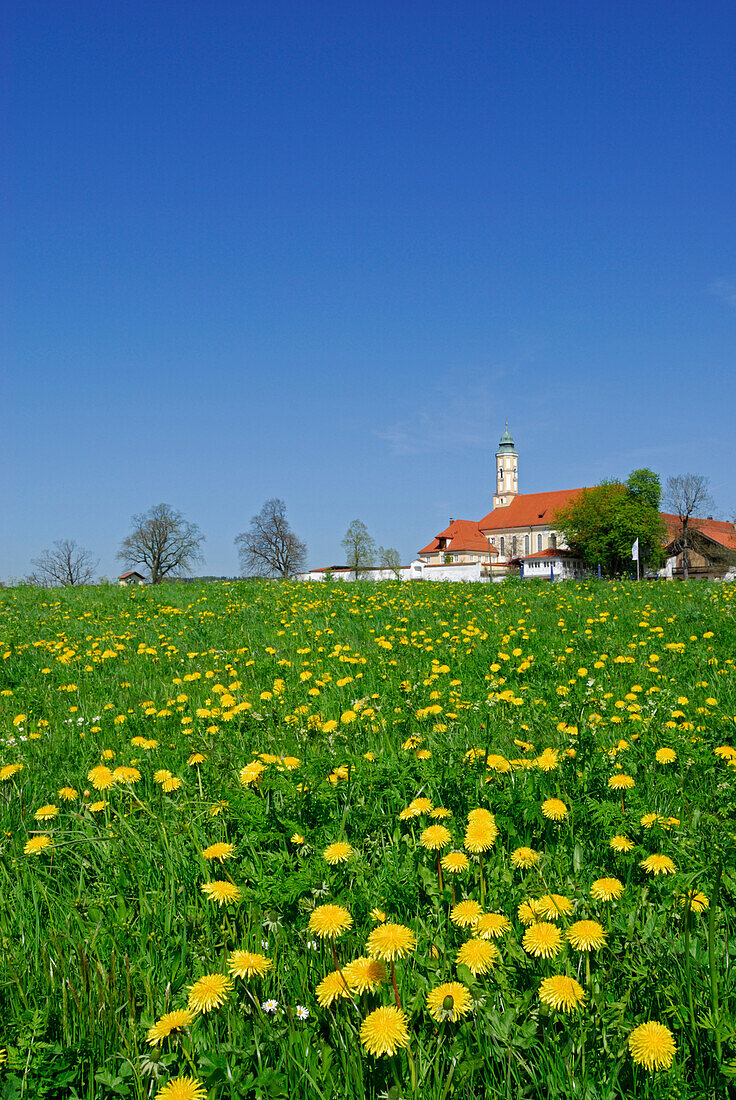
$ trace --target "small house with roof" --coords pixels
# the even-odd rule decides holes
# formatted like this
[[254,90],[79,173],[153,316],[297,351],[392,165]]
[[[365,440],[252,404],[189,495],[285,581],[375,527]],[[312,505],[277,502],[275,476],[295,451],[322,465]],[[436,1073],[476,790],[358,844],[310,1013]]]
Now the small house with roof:
[[125,586],[144,585],[146,582],[145,577],[136,571],[129,571],[117,577],[119,586]]

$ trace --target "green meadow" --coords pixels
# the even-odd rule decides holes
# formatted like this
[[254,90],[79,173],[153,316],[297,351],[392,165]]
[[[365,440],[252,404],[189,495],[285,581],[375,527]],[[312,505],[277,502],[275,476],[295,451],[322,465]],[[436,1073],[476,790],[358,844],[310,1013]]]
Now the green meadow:
[[132,589],[0,589],[0,1100],[48,1098],[198,1100],[367,1097],[373,1100],[475,1098],[726,1098],[736,1082],[735,902],[736,898],[736,585],[597,582],[554,584],[507,581],[503,585],[196,583]]

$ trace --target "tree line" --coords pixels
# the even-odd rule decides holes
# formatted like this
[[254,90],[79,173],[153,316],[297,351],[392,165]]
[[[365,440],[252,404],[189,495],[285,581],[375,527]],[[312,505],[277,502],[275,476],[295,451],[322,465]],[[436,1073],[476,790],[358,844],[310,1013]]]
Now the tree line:
[[[132,517],[130,533],[123,540],[116,557],[130,570],[145,569],[152,584],[159,584],[165,579],[189,575],[196,563],[203,560],[201,548],[205,538],[197,524],[186,519],[183,514],[167,504],[162,503]],[[260,511],[253,516],[247,529],[236,536],[235,540],[243,576],[286,579],[306,570],[307,544],[295,534],[287,520],[285,502],[277,497],[266,501]],[[60,539],[31,562],[33,568],[25,582],[41,587],[75,586],[91,584],[99,561],[91,552],[69,539]],[[358,576],[375,565],[377,553],[383,567],[399,576],[400,558],[397,549],[378,547],[362,522],[356,519],[350,525],[343,541],[349,565]]]

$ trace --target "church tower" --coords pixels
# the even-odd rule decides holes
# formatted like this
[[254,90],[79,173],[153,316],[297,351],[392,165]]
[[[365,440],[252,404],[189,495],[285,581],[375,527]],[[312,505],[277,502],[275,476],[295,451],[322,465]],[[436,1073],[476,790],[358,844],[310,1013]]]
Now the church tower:
[[496,491],[493,498],[493,509],[508,506],[518,493],[518,454],[515,448],[514,442],[508,430],[508,421],[505,431],[501,438],[496,456]]

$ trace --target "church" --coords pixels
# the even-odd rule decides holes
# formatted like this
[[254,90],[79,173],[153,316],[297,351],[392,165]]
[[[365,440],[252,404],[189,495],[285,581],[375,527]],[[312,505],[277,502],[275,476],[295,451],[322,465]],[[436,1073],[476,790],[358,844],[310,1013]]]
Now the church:
[[492,510],[478,521],[451,519],[449,525],[418,553],[418,558],[427,566],[480,563],[482,572],[490,579],[498,579],[508,574],[510,563],[524,560],[524,570],[539,568],[535,563],[564,562],[567,553],[563,542],[551,523],[552,515],[581,492],[582,488],[531,494],[518,493],[519,476],[518,453],[507,425],[496,453],[496,486]]

